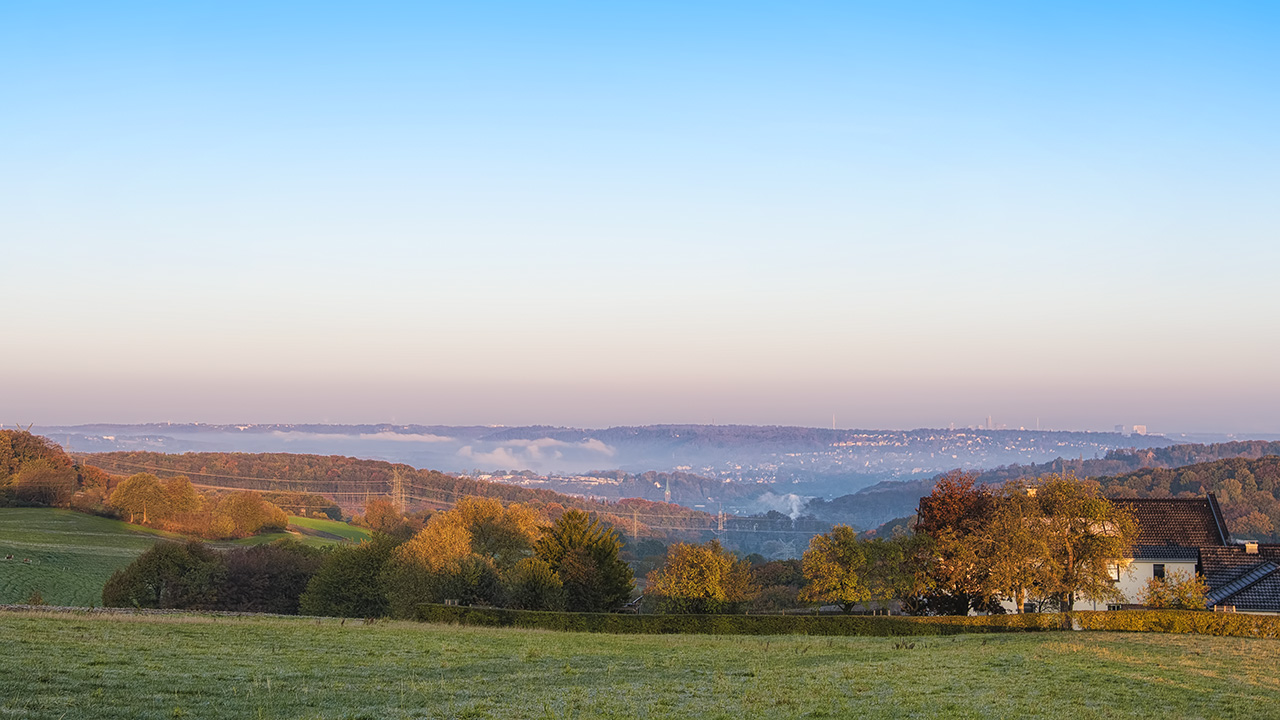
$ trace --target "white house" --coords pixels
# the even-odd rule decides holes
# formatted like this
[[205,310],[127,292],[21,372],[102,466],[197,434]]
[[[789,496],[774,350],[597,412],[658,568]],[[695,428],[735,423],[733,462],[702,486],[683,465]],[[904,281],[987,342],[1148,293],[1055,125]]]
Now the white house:
[[[1140,595],[1152,577],[1163,578],[1177,571],[1186,575],[1205,572],[1201,563],[1202,549],[1214,554],[1215,558],[1231,548],[1225,522],[1216,498],[1211,493],[1200,498],[1116,499],[1115,504],[1131,512],[1138,522],[1138,532],[1131,557],[1118,559],[1112,566],[1113,577],[1124,599],[1107,602],[1076,600],[1074,610],[1107,610],[1140,603]],[[1209,577],[1210,587],[1215,589],[1214,578]],[[1005,602],[1006,610],[1015,610],[1011,604]],[[1280,563],[1280,548],[1276,559]],[[1280,572],[1275,579],[1280,581]]]

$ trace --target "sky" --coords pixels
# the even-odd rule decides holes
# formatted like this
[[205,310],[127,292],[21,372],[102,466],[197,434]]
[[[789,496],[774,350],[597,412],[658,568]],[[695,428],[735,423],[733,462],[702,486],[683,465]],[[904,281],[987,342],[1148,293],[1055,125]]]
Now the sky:
[[1143,423],[1155,432],[1280,432],[1280,298],[1271,279],[1280,257],[1280,46],[1274,42],[1280,7],[1270,3],[775,3],[67,2],[0,3],[0,422],[375,422],[600,426],[676,422],[906,428],[980,423],[1082,430]]

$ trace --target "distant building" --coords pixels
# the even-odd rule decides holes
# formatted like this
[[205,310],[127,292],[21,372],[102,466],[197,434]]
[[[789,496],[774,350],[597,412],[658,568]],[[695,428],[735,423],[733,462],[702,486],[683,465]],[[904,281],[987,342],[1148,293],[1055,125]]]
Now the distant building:
[[1147,427],[1144,425],[1134,425],[1132,428],[1132,433],[1136,435],[1147,435]]

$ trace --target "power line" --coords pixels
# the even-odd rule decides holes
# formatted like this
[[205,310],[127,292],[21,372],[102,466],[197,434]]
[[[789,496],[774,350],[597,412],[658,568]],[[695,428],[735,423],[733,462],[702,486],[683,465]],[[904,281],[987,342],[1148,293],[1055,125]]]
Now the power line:
[[[604,507],[596,512],[615,516],[624,521],[626,510],[631,509],[633,537],[638,537],[637,520],[644,522],[646,529],[739,534],[786,534],[809,535],[819,534],[823,530],[769,529],[749,529],[732,527],[733,521],[753,521],[758,523],[760,519],[726,515],[723,510],[715,515],[693,511],[687,514],[644,514],[636,508],[610,507],[605,502],[588,501],[592,504]],[[197,471],[188,471],[120,460],[115,458],[94,457],[93,461],[122,467],[182,475],[263,483],[299,484],[306,485],[324,483],[336,485],[366,483],[387,484],[387,481],[314,479],[310,480],[291,480],[279,478],[243,476]],[[421,489],[427,493],[449,495],[457,498],[496,499],[491,496],[477,495],[439,488],[416,486],[411,480],[406,484],[397,471],[390,482],[393,500],[398,496],[403,500],[400,507],[407,507],[408,501],[457,507],[457,500],[447,500],[415,493],[413,489]],[[363,490],[303,490],[289,489],[282,492],[296,492],[329,496],[333,499],[369,499],[370,493],[367,487]],[[707,526],[656,525],[649,520],[673,520],[688,521],[698,519],[699,514],[706,515]],[[260,492],[281,492],[268,488],[249,488],[203,483],[191,483],[195,487],[224,490],[252,490]],[[468,478],[467,482],[481,482]]]

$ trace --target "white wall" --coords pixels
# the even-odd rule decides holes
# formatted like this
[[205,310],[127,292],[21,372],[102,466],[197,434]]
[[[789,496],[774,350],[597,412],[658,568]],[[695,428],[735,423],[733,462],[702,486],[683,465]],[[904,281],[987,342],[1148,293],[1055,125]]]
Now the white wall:
[[[1164,564],[1166,577],[1175,572],[1191,575],[1195,573],[1196,561],[1185,559],[1145,559],[1131,561],[1121,568],[1118,588],[1125,598],[1120,601],[1105,601],[1097,602],[1082,600],[1076,600],[1073,610],[1106,610],[1108,604],[1118,602],[1125,604],[1139,604],[1140,596],[1147,583],[1154,575],[1154,565]],[[1019,611],[1012,601],[1002,601],[1002,606],[1010,613]]]

